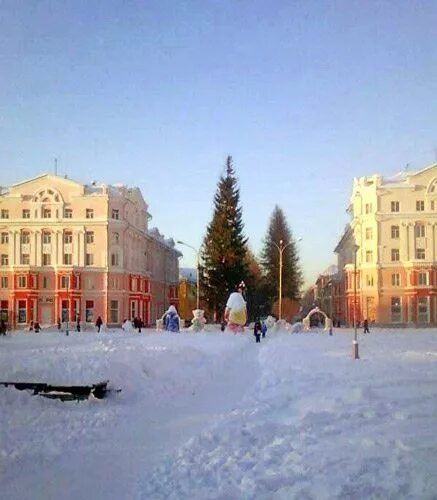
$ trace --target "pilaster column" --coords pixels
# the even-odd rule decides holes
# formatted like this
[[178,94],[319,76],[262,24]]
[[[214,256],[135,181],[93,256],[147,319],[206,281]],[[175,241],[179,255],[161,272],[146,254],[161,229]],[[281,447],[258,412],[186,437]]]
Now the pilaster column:
[[402,222],[400,228],[400,260],[403,262],[409,260],[409,244],[408,235],[409,237],[408,228],[408,224],[404,222]]
[[14,260],[13,265],[19,265],[20,263],[20,231],[15,231],[14,234]]
[[57,265],[62,265],[63,263],[63,240],[62,242],[63,232],[61,231],[56,231],[56,259]]
[[409,242],[409,260],[414,260],[415,258],[416,245],[415,244],[415,225],[414,223],[410,223],[408,224],[409,236],[408,234]]
[[41,259],[42,261],[42,238],[41,231],[35,231],[33,241],[34,239],[34,261],[36,266],[40,267],[42,264]]

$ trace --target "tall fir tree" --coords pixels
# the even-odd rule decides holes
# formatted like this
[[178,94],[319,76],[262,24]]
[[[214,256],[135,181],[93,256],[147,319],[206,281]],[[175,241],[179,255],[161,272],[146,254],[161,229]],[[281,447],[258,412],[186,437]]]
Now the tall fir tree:
[[246,256],[247,248],[247,240],[243,234],[242,209],[240,205],[240,196],[231,156],[227,156],[225,172],[220,178],[214,200],[214,211],[212,219],[208,226],[202,247],[202,287],[204,298],[211,313],[215,315],[216,320],[221,320],[228,294],[234,289],[236,285],[248,277],[248,264]]
[[283,211],[280,207],[275,206],[272,214],[261,254],[261,264],[264,274],[267,300],[271,307],[274,301],[278,298],[279,290],[279,253],[280,241],[282,240],[283,249],[282,286],[282,291],[283,297],[287,297],[291,299],[298,299],[303,281],[298,252],[296,246],[296,242],[293,238]]

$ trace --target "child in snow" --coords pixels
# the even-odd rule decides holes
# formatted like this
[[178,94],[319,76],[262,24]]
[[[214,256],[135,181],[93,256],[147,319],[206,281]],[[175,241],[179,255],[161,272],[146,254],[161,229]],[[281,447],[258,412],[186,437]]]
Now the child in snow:
[[165,315],[165,329],[168,331],[178,333],[179,331],[179,316],[176,309],[174,305],[170,305]]
[[261,323],[258,321],[256,321],[254,325],[254,335],[256,339],[256,343],[260,343],[260,339],[262,331]]
[[265,337],[267,331],[267,327],[264,322],[263,320],[261,323],[261,326],[262,338],[266,338]]

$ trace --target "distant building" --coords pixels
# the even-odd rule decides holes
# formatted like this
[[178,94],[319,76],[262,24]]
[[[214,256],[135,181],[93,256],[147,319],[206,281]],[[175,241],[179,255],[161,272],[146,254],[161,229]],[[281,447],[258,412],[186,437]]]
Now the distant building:
[[16,327],[37,320],[42,324],[53,324],[59,319],[73,321],[77,318],[87,323],[94,323],[99,315],[105,324],[118,325],[126,318],[141,317],[146,324],[152,323],[170,304],[178,302],[178,259],[181,254],[175,249],[173,240],[166,240],[156,231],[148,231],[149,212],[139,188],[129,188],[123,185],[99,185],[94,182],[87,186],[63,177],[45,174],[0,190],[0,314]]
[[192,311],[196,309],[197,291],[197,268],[180,268],[179,273],[179,307],[178,311],[181,318],[188,320],[193,317]]
[[[437,325],[436,253],[437,249],[437,163],[416,172],[404,171],[392,178],[375,175],[354,180],[349,209],[351,219],[335,250],[338,256],[338,266],[343,288],[342,295],[346,321],[352,325],[355,307],[357,320],[362,322],[365,318],[379,324],[408,324]],[[356,286],[356,301],[353,287]]]

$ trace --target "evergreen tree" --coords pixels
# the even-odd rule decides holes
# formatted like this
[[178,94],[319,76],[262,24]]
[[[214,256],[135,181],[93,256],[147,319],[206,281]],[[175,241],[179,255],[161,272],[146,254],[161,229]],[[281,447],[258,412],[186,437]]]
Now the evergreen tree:
[[214,200],[214,211],[212,219],[207,229],[202,248],[202,287],[205,300],[208,304],[210,312],[214,313],[217,320],[222,318],[228,294],[243,280],[247,280],[248,272],[248,265],[246,257],[247,249],[246,245],[247,241],[243,234],[242,209],[239,205],[240,197],[239,190],[232,162],[232,158],[227,156],[225,172],[220,178]]
[[296,244],[288,225],[285,215],[280,207],[275,206],[270,221],[261,255],[261,265],[263,269],[265,278],[267,299],[270,305],[278,298],[279,290],[279,259],[280,253],[279,249],[281,240],[283,249],[282,258],[283,263],[282,270],[282,295],[291,299],[298,299],[303,281]]

